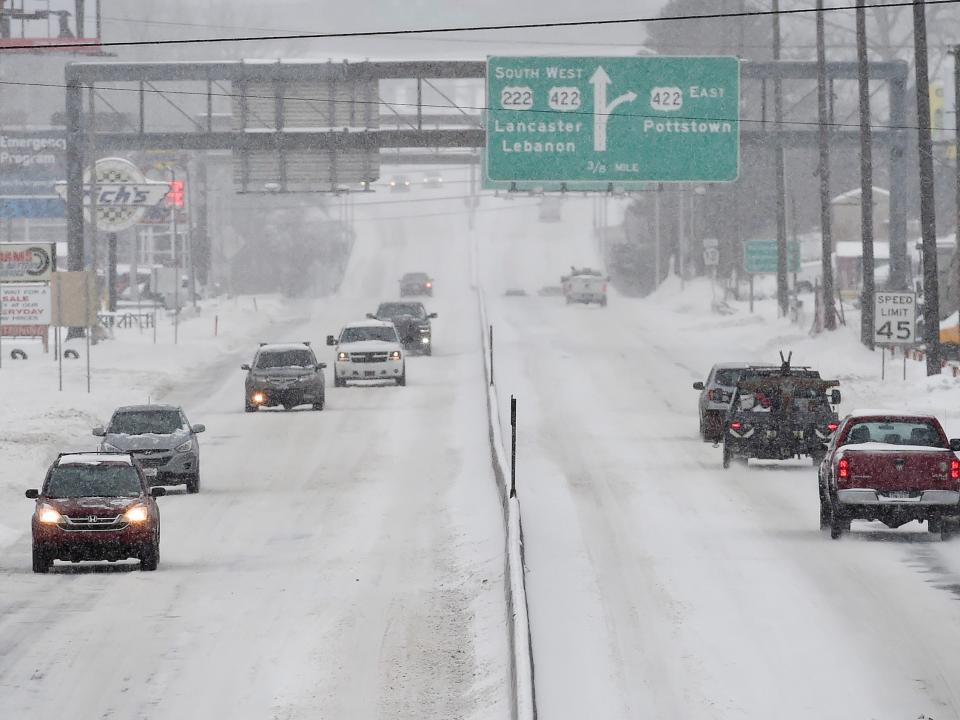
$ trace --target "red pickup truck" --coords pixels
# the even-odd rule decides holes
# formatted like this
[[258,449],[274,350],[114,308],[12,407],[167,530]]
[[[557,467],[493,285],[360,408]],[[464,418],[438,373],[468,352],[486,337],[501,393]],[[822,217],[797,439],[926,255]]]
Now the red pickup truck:
[[954,451],[960,450],[960,440],[949,440],[937,419],[933,416],[891,411],[857,411],[842,419],[828,447],[826,455],[819,467],[820,528],[829,530],[835,540],[848,530],[852,519],[879,520],[893,529],[911,521],[926,521],[930,532],[940,533],[943,540],[948,539],[960,524],[960,461]]

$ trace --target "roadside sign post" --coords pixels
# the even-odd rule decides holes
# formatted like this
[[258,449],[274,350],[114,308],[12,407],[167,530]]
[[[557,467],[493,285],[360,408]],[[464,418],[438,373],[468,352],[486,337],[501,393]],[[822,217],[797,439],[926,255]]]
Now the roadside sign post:
[[[889,348],[901,346],[903,353],[903,379],[906,380],[907,349],[917,343],[916,313],[916,294],[909,292],[890,292],[876,291],[874,301],[874,332],[873,337],[874,345],[880,348],[883,356]],[[885,379],[885,360],[882,360],[881,379]]]
[[488,181],[640,183],[645,182],[730,182],[739,176],[739,60],[734,57],[623,57],[489,57],[487,61],[487,138],[485,171]]
[[[750,313],[754,312],[754,275],[759,274],[776,274],[778,263],[778,246],[776,240],[755,239],[743,241],[743,270],[749,277],[749,291]],[[787,259],[788,271],[795,274],[799,271],[801,255],[799,242],[790,240],[787,244]]]

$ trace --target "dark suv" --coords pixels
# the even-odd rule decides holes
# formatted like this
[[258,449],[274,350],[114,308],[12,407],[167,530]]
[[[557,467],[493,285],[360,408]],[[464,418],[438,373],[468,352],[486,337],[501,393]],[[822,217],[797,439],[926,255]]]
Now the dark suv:
[[283,406],[287,411],[299,405],[308,404],[315,410],[323,410],[325,402],[325,379],[323,371],[327,364],[318,362],[309,342],[295,344],[261,344],[251,364],[245,364],[240,367],[248,372],[245,382],[245,412],[255,412],[261,407]]
[[85,560],[106,560],[111,562],[132,558],[140,559],[141,570],[156,571],[159,561],[160,517],[155,498],[166,494],[163,487],[149,488],[140,466],[129,454],[105,453],[71,453],[60,455],[47,472],[42,488],[26,490],[26,497],[37,501],[32,520],[32,561],[34,573],[46,573],[56,559],[78,562]]
[[401,297],[411,295],[426,295],[432,297],[433,293],[433,280],[427,273],[421,272],[414,272],[404,274],[399,281]]
[[437,313],[428,313],[421,302],[413,301],[381,302],[375,314],[368,314],[368,318],[393,322],[404,347],[407,351],[428,355],[432,355],[432,328],[430,320],[437,317]]

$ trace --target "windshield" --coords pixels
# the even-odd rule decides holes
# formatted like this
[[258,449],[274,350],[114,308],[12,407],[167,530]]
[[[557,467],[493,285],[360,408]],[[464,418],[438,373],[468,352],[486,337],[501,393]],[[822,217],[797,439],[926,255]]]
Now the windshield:
[[714,379],[714,383],[719,386],[726,387],[732,387],[736,385],[739,380],[742,371],[738,369],[725,369],[716,371]]
[[308,350],[289,350],[287,351],[273,351],[261,352],[256,364],[256,369],[263,369],[293,367],[310,367],[316,364],[313,354]]
[[114,434],[138,435],[147,434],[155,434],[166,435],[174,433],[181,429],[184,425],[180,412],[176,410],[142,410],[118,412],[114,415],[109,425],[108,432]]
[[411,316],[420,319],[426,319],[426,312],[422,304],[418,303],[390,303],[383,304],[378,308],[377,317],[387,319],[391,319],[406,316]]
[[106,497],[138,497],[142,491],[139,477],[135,468],[129,465],[111,464],[91,464],[89,465],[67,465],[54,468],[47,484],[46,495],[51,498]]
[[844,445],[874,442],[887,444],[944,448],[948,447],[945,439],[934,425],[926,421],[899,421],[895,422],[875,421],[864,421],[853,424],[850,428],[843,443]]
[[397,342],[398,340],[395,329],[390,326],[373,326],[369,327],[357,327],[345,328],[342,333],[340,339],[341,344],[348,343],[372,341]]
[[427,280],[428,276],[426,273],[410,273],[403,276],[402,280],[406,282],[419,282]]

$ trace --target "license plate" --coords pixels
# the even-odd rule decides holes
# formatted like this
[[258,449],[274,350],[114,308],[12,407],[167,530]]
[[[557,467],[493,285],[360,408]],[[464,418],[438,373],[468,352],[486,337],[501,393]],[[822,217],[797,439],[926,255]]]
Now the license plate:
[[157,468],[144,468],[143,471],[145,477],[150,478],[155,478],[158,476],[158,472]]
[[889,499],[914,500],[919,499],[920,495],[911,491],[899,490],[901,491],[888,491],[884,496]]
[[375,376],[375,372],[373,371],[365,371],[364,374],[364,376],[369,377],[373,377]]

